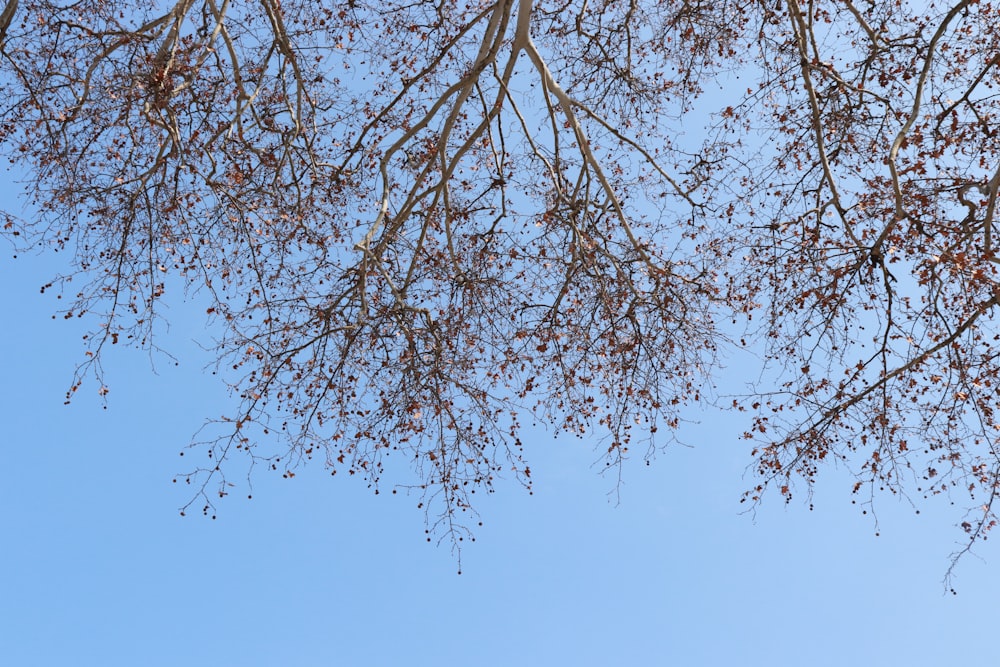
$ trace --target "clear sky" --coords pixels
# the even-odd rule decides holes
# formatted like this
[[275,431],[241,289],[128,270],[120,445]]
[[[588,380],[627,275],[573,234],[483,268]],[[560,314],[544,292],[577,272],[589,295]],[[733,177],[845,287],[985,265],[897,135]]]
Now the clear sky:
[[[178,516],[177,508],[191,496],[170,478],[187,467],[177,455],[206,417],[219,416],[231,405],[194,341],[208,338],[198,308],[172,301],[172,329],[163,342],[182,362],[119,348],[105,359],[112,391],[105,411],[92,383],[71,406],[62,399],[82,350],[80,323],[50,319],[58,303],[38,288],[64,266],[62,255],[20,257],[0,247],[3,369],[0,400],[3,423],[0,503],[4,538],[0,558],[0,665],[196,665],[791,665],[994,665],[995,602],[1000,594],[999,552],[989,543],[959,566],[956,596],[944,595],[941,582],[959,534],[945,505],[924,507],[919,517],[905,504],[883,498],[879,529],[850,502],[848,482],[834,469],[827,470],[813,510],[773,498],[752,518],[739,503],[749,453],[739,440],[740,422],[707,414],[686,433],[694,448],[673,447],[648,468],[638,460],[627,467],[619,505],[607,500],[614,481],[597,474],[591,443],[535,432],[526,448],[537,490],[531,497],[511,481],[481,504],[485,525],[464,552],[461,576],[449,548],[426,543],[416,499],[372,492],[345,477],[333,479],[317,464],[290,480],[262,473],[249,501],[244,487],[220,505],[219,520]],[[4,206],[17,211],[16,190],[3,186]],[[739,387],[742,373],[734,367],[721,380]]]
[[205,418],[225,411],[229,399],[214,378],[200,370],[205,359],[190,340],[206,337],[199,318],[178,303],[168,346],[181,356],[180,367],[138,351],[118,350],[107,359],[112,391],[104,411],[92,385],[69,407],[61,403],[74,364],[81,353],[79,325],[49,318],[56,302],[37,289],[59,265],[57,257],[12,259],[6,247],[0,265],[5,370],[0,405],[4,423],[2,484],[4,544],[0,557],[0,665],[610,665],[702,665],[991,664],[995,601],[1000,590],[996,551],[987,544],[959,567],[959,596],[942,595],[941,581],[956,534],[944,512],[913,510],[887,499],[882,505],[880,534],[850,501],[836,470],[818,493],[816,510],[770,502],[755,517],[739,513],[746,451],[735,436],[740,425],[714,417],[691,430],[695,449],[673,448],[648,468],[638,462],[628,468],[619,506],[606,499],[612,483],[589,466],[595,456],[587,443],[535,433],[528,450],[537,487],[532,497],[511,483],[483,505],[485,525],[463,555],[463,574],[447,548],[427,544],[413,498],[372,494],[360,484],[327,475],[316,465],[289,481],[274,475],[257,477],[253,501],[237,493],[221,506],[219,520],[178,516],[177,507],[189,498],[170,478],[184,467],[177,454]]

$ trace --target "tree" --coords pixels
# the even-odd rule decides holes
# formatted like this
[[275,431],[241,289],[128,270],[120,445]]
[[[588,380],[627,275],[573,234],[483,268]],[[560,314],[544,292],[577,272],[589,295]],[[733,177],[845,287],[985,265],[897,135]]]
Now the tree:
[[[201,446],[210,457],[189,474],[207,514],[229,486],[226,473],[240,459],[290,475],[307,458],[379,485],[392,460],[410,464],[433,531],[462,540],[475,516],[470,497],[508,473],[530,486],[530,466],[518,437],[523,419],[545,421],[570,434],[596,433],[609,468],[663,445],[693,403],[710,401],[746,412],[757,478],[745,500],[756,504],[769,487],[788,499],[836,461],[854,474],[853,492],[869,504],[883,490],[913,500],[944,493],[963,499],[967,550],[996,524],[999,349],[993,319],[1000,296],[992,226],[1000,184],[998,10],[992,2],[966,0],[947,6],[820,0],[432,2],[180,0],[172,5],[154,2],[7,0],[0,24],[4,87],[0,141],[14,162],[29,170],[37,217],[6,222],[5,233],[18,244],[73,249],[76,270],[50,283],[76,297],[65,317],[86,315],[95,324],[70,395],[91,372],[103,388],[99,359],[109,343],[151,346],[167,284],[198,289],[219,332],[217,359],[243,401]],[[712,383],[722,358],[743,350],[759,359],[760,377],[735,396],[723,395]]]

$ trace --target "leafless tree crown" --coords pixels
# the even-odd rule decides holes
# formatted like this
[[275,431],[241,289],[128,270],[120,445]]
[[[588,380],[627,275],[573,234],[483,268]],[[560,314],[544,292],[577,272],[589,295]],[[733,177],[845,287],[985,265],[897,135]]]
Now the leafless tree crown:
[[[200,446],[211,457],[190,474],[208,513],[229,487],[225,473],[239,457],[290,475],[308,457],[377,485],[392,460],[400,461],[426,505],[432,527],[461,538],[474,518],[470,495],[508,474],[530,485],[530,469],[519,437],[523,421],[543,421],[571,434],[596,433],[610,467],[667,441],[691,404],[711,400],[746,412],[757,477],[746,499],[755,503],[768,486],[789,498],[835,460],[852,472],[863,503],[884,490],[917,500],[942,493],[961,498],[970,511],[959,520],[971,544],[996,525],[998,334],[992,320],[1000,295],[993,224],[1000,181],[997,87],[1000,83],[1000,16],[993,2],[855,4],[852,0],[491,2],[244,0],[156,2],[7,0],[0,17],[0,52],[6,94],[0,104],[0,142],[27,172],[39,215],[27,222],[4,218],[8,237],[73,249],[76,270],[54,282],[76,296],[67,317],[86,313],[95,326],[71,395],[110,343],[151,345],[168,283],[200,289],[220,333],[217,358],[243,402]],[[740,349],[759,363],[758,373],[731,397],[704,390]]]

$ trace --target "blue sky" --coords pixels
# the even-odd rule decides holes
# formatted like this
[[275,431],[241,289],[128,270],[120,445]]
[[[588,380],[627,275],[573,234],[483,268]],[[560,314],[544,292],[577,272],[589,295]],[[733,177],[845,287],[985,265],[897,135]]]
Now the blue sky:
[[[106,361],[112,391],[105,410],[91,384],[71,406],[62,397],[81,353],[81,323],[50,319],[57,303],[38,288],[62,267],[62,255],[20,257],[4,246],[0,260],[4,321],[0,341],[6,353],[0,402],[5,428],[0,504],[5,538],[0,558],[0,665],[704,665],[989,664],[999,583],[996,550],[988,543],[959,566],[957,596],[943,594],[941,583],[957,533],[946,505],[924,507],[919,517],[907,505],[883,498],[879,529],[850,502],[848,481],[831,468],[817,492],[814,512],[800,504],[765,503],[754,519],[739,503],[747,457],[738,421],[707,414],[687,432],[693,448],[673,447],[648,468],[638,460],[628,466],[619,505],[607,500],[612,483],[590,466],[597,457],[589,443],[535,432],[527,449],[537,489],[530,496],[511,482],[481,504],[485,525],[464,552],[461,576],[449,548],[426,543],[416,499],[372,492],[345,477],[333,479],[315,464],[290,480],[267,474],[257,476],[252,500],[237,492],[221,505],[218,521],[177,514],[189,495],[170,479],[185,467],[178,454],[206,417],[219,416],[230,404],[225,390],[202,368],[207,359],[193,341],[207,338],[198,309],[174,300],[165,345],[180,358],[180,366],[142,351],[116,348]],[[741,382],[739,369],[723,372],[723,384]],[[7,207],[11,209],[16,190],[5,189]]]

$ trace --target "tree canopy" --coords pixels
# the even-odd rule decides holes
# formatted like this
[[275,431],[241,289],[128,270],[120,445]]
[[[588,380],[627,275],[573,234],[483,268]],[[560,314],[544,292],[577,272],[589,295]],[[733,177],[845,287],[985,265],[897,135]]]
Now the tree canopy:
[[[162,2],[7,0],[0,18],[0,146],[23,173],[37,214],[25,220],[5,212],[4,234],[17,245],[72,250],[74,268],[47,285],[73,297],[65,317],[84,316],[93,326],[70,396],[91,373],[103,391],[100,356],[113,343],[151,346],[166,289],[184,285],[206,301],[220,368],[241,401],[198,447],[208,453],[185,477],[200,491],[194,505],[210,514],[236,468],[261,464],[289,476],[308,458],[381,487],[416,489],[437,534],[462,539],[476,519],[472,496],[510,475],[530,486],[530,455],[519,437],[524,423],[544,422],[570,434],[594,437],[609,467],[666,446],[692,406],[706,401],[745,413],[755,478],[745,500],[806,493],[822,469],[838,464],[854,476],[852,493],[868,504],[884,491],[917,503],[941,493],[954,497],[968,549],[998,522],[993,504],[1000,478],[1000,333],[993,322],[1000,298],[993,224],[1000,185],[1000,13],[991,1],[858,3],[847,0],[565,0],[433,1],[189,0]],[[754,377],[715,383],[735,354],[756,360]]]

